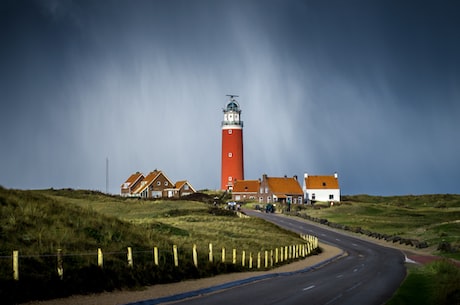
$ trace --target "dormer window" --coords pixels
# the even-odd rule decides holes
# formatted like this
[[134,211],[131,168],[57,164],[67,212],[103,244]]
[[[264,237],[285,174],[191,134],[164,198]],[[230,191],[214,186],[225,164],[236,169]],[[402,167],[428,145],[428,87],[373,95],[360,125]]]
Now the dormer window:
[[326,182],[324,182],[323,181],[322,186],[326,186]]

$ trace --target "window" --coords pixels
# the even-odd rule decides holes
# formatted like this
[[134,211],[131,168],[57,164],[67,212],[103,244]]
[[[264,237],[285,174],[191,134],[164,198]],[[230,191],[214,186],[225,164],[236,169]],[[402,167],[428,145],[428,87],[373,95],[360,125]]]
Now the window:
[[316,196],[314,192],[312,195],[312,200],[315,200],[316,198]]
[[334,199],[334,195],[332,194],[330,194],[329,197],[330,200],[333,200]]
[[326,186],[326,182],[324,182],[323,181],[322,186]]
[[160,186],[161,184],[161,182],[159,181],[157,181],[157,186]]
[[165,186],[168,186],[168,182],[166,180],[164,183]]
[[232,129],[229,129],[228,132],[228,134],[232,134]]
[[228,178],[228,181],[232,181],[232,177],[230,175]]
[[189,190],[189,188],[188,184],[185,184],[184,186],[184,190]]
[[265,193],[268,193],[268,187],[265,188]]
[[232,157],[232,153],[230,151],[228,154],[229,159],[230,158]]

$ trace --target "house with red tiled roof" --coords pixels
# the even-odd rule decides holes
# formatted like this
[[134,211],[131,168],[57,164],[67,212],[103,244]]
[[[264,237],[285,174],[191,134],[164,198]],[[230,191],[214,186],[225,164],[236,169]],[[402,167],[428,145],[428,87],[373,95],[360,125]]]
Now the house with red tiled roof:
[[143,174],[139,172],[137,172],[133,174],[121,185],[121,196],[131,196],[133,192],[139,185],[144,178]]
[[161,171],[155,170],[146,175],[146,176],[138,172],[130,176],[121,187],[121,196],[127,196],[145,198],[154,198],[169,197],[178,198],[195,193],[196,191],[190,183],[186,180],[184,180],[174,183]]
[[337,172],[332,175],[310,175],[305,172],[304,177],[303,192],[308,203],[317,201],[334,202],[340,202],[340,190]]
[[259,203],[264,203],[264,204],[280,202],[280,203],[293,204],[302,204],[304,199],[304,194],[296,176],[290,177],[285,176],[283,177],[269,177],[264,174],[260,183],[258,195],[258,199]]
[[233,185],[232,194],[232,200],[235,201],[256,201],[258,197],[258,193],[260,185],[260,180],[235,180]]
[[171,181],[163,172],[158,170],[154,170],[147,175],[140,183],[138,187],[133,191],[133,195],[138,197],[145,198],[158,198],[165,197],[163,193],[165,189],[170,188],[175,186]]
[[174,186],[175,187],[171,188],[165,189],[166,195],[167,197],[171,197],[178,198],[196,193],[196,191],[193,187],[187,180],[182,180],[184,181],[177,181]]

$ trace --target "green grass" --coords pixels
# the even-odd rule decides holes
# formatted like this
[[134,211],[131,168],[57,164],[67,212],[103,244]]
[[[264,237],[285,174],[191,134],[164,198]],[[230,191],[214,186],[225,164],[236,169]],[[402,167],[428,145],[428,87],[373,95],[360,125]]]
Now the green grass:
[[[246,250],[246,257],[257,252],[295,244],[304,243],[298,235],[256,218],[237,218],[233,212],[215,208],[212,204],[214,196],[199,195],[192,198],[200,198],[204,202],[181,200],[141,200],[116,196],[108,196],[98,192],[79,190],[41,190],[31,191],[11,190],[0,187],[0,299],[7,305],[29,300],[65,296],[76,293],[88,293],[177,281],[192,278],[206,277],[222,273],[242,271],[248,269],[230,263],[233,248],[237,249],[237,262],[241,262],[241,252]],[[11,255],[13,250],[19,250],[20,281],[12,282],[12,264]],[[64,277],[61,281],[57,278],[56,265],[58,248],[64,255]],[[178,245],[179,267],[173,267],[172,245]],[[128,246],[133,250],[134,268],[128,268],[126,254]],[[97,248],[104,252],[104,269],[97,268]],[[192,264],[192,248],[196,243],[198,252],[198,269]],[[158,247],[160,266],[154,266],[152,251],[154,246]],[[215,261],[211,264],[208,260],[209,243],[213,244]],[[226,250],[226,263],[221,263],[221,250],[224,246]]]
[[425,305],[429,305],[433,304],[442,305],[460,304],[460,268],[445,260],[431,263],[425,266],[411,266],[408,270],[408,274],[405,280],[387,305],[406,305],[410,304]]
[[[431,247],[433,253],[460,259],[460,195],[442,195],[398,196],[383,197],[366,195],[342,196],[342,202],[331,207],[324,203],[318,203],[313,207],[302,206],[301,214],[306,214],[312,217],[327,219],[331,222],[343,224],[352,227],[359,227],[363,229],[384,234],[400,236],[404,238],[426,241]],[[450,243],[454,252],[436,252],[438,245],[443,242]]]

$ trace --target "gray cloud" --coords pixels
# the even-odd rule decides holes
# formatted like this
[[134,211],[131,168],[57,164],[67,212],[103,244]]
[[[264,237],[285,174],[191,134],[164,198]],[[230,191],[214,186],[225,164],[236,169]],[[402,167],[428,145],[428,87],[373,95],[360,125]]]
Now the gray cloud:
[[220,183],[220,123],[227,94],[237,94],[243,111],[246,179],[257,179],[263,174],[280,175],[327,174],[338,170],[344,193],[398,194],[417,193],[459,193],[455,177],[459,169],[458,154],[460,143],[455,140],[459,132],[459,29],[458,3],[417,2],[417,10],[405,4],[382,1],[373,2],[361,1],[322,3],[307,1],[138,1],[135,6],[131,2],[53,1],[23,2],[11,1],[0,5],[0,67],[1,128],[5,132],[0,150],[0,185],[16,188],[72,187],[105,190],[105,159],[110,158],[110,192],[117,193],[119,185],[133,172],[163,169],[172,180],[189,179],[196,188],[218,188]]

